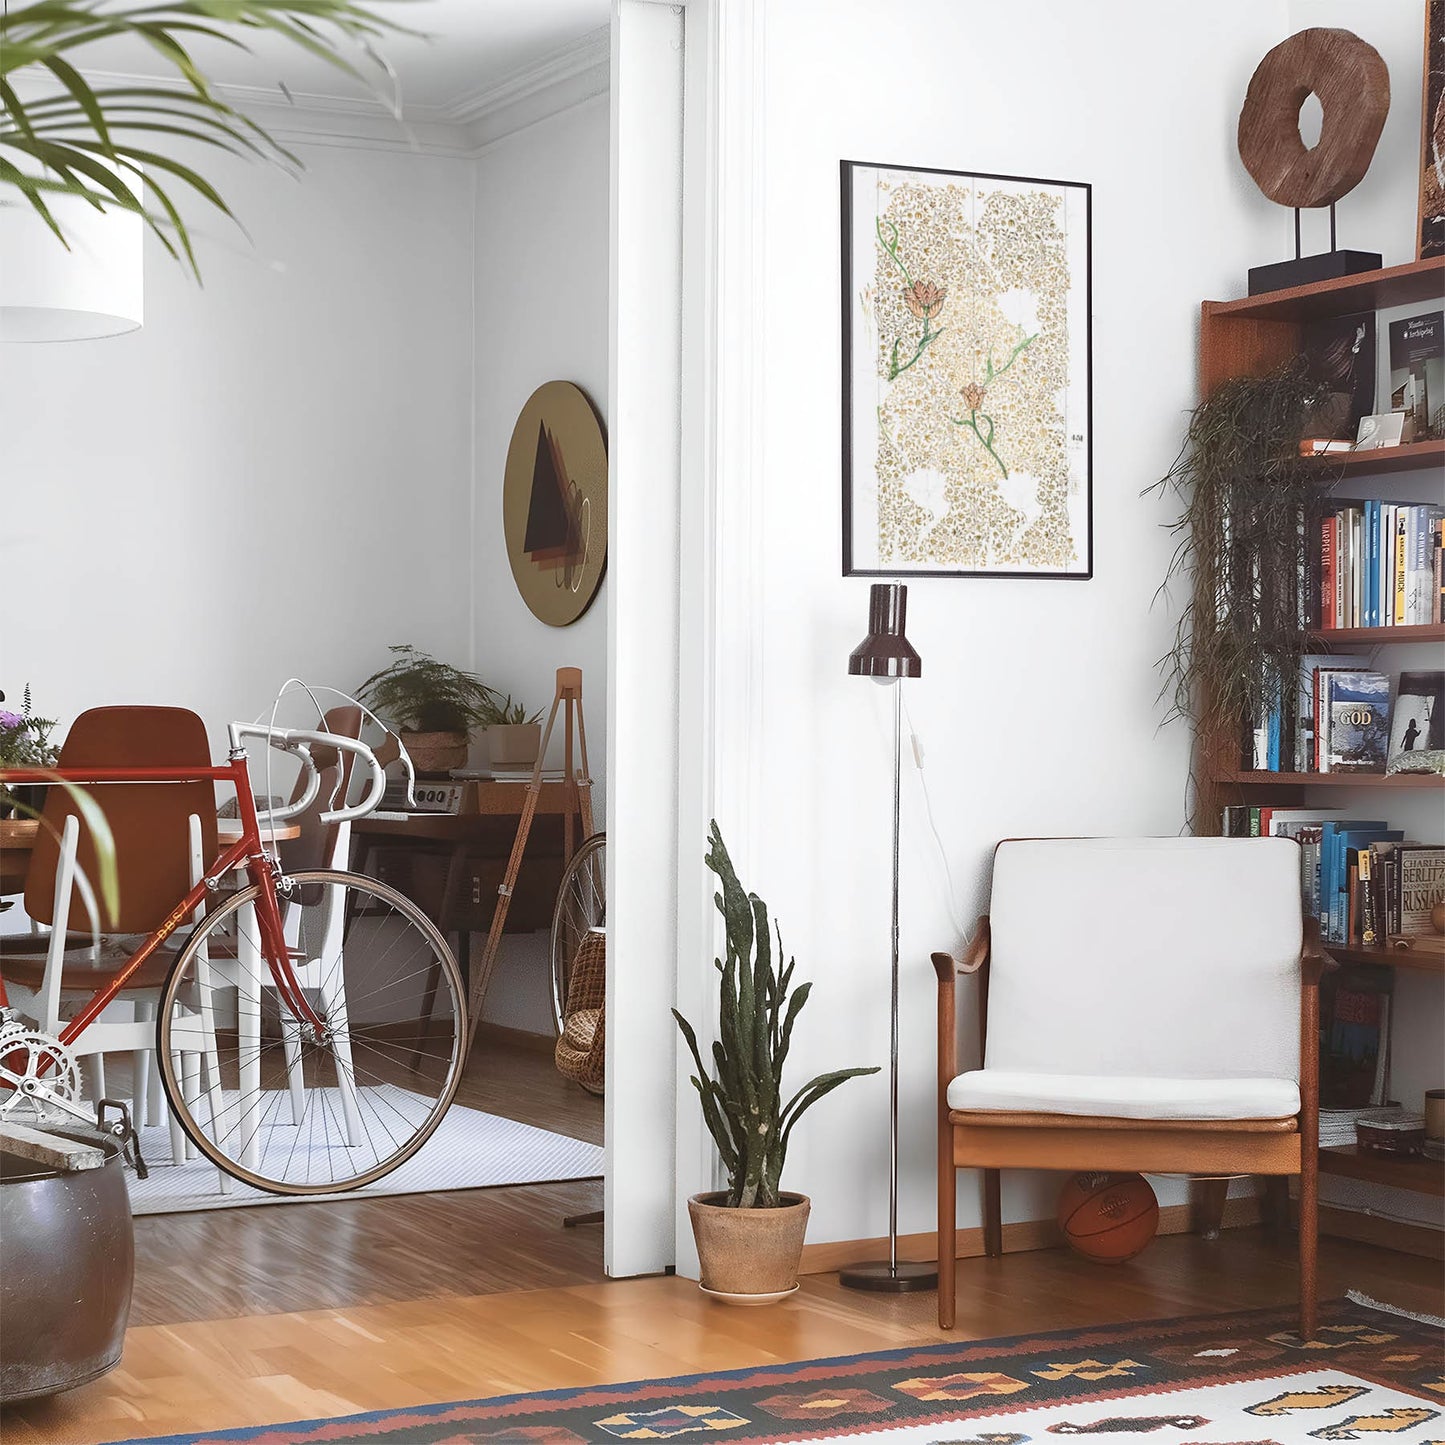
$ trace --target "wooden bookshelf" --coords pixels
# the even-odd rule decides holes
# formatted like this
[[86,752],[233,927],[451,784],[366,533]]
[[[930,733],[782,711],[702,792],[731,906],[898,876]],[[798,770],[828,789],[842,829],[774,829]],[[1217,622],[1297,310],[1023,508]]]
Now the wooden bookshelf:
[[1445,286],[1445,255],[1396,266],[1224,302],[1204,302],[1205,307],[1215,316],[1239,319],[1300,322],[1314,318],[1419,303],[1438,302]]
[[1337,787],[1407,789],[1445,789],[1445,776],[1421,773],[1386,775],[1382,773],[1313,772],[1305,773],[1246,770],[1225,770],[1213,773],[1212,782],[1225,785],[1282,788]]
[[[1300,353],[1302,322],[1395,306],[1438,303],[1445,290],[1445,255],[1400,266],[1236,300],[1202,302],[1199,349],[1199,392],[1205,397],[1230,378],[1267,375]],[[1236,738],[1196,738],[1196,774],[1199,779],[1196,819],[1201,832],[1217,832],[1225,804],[1280,802],[1303,806],[1320,789],[1340,800],[1340,790],[1406,790],[1409,796],[1433,796],[1445,789],[1445,778],[1429,774],[1300,773],[1256,771],[1226,763],[1238,754]],[[1445,1164],[1424,1159],[1360,1152],[1354,1145],[1320,1150],[1322,1173],[1445,1197]],[[1445,471],[1445,441],[1433,440],[1364,452],[1327,454],[1312,460],[1312,470],[1322,488],[1348,477],[1407,477]],[[1445,643],[1445,626],[1435,625],[1325,630],[1312,633],[1310,642],[1321,650]],[[1378,965],[1445,980],[1445,957],[1434,952],[1324,945],[1325,952],[1339,963]],[[1377,1242],[1408,1248],[1399,1226],[1390,1226]]]
[[1418,1156],[1399,1156],[1359,1150],[1356,1145],[1322,1148],[1318,1153],[1321,1173],[1362,1180],[1440,1197],[1445,1195],[1445,1163]]
[[1438,952],[1403,948],[1349,946],[1325,942],[1321,946],[1329,957],[1342,964],[1362,964],[1421,972],[1445,978],[1445,956]]
[[1310,459],[1319,473],[1319,481],[1328,483],[1345,478],[1445,468],[1445,438],[1421,441],[1357,452],[1339,452]]
[[1375,646],[1389,644],[1428,643],[1445,643],[1445,624],[1413,624],[1396,626],[1316,630],[1309,634],[1311,641],[1324,646],[1335,644]]

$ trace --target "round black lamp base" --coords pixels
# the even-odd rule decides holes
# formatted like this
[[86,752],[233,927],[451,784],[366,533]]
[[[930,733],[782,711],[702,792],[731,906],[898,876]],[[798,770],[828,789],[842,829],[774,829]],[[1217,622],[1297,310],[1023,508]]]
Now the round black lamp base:
[[916,1292],[936,1289],[938,1282],[938,1266],[932,1262],[899,1261],[895,1267],[885,1260],[865,1263],[843,1268],[839,1273],[840,1283],[848,1288],[872,1292],[895,1293]]

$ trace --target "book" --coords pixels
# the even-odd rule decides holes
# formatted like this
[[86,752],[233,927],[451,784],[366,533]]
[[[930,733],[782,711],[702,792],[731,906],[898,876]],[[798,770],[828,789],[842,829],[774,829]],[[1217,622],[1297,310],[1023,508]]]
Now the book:
[[1325,820],[1321,826],[1319,882],[1319,918],[1323,937],[1330,942],[1343,944],[1348,942],[1348,900],[1349,896],[1348,851],[1383,841],[1397,842],[1404,839],[1403,832],[1391,829],[1385,820]]
[[1405,413],[1407,420],[1405,440],[1423,436],[1428,432],[1431,412],[1445,401],[1445,313],[1436,311],[1393,322],[1389,328],[1391,410]]
[[1319,765],[1316,749],[1316,725],[1319,672],[1331,670],[1357,671],[1368,669],[1368,658],[1351,654],[1306,654],[1301,658],[1298,693],[1295,712],[1294,771],[1299,772],[1318,771]]
[[1405,589],[1404,622],[1410,625],[1428,624],[1433,618],[1436,590],[1434,583],[1434,549],[1437,524],[1445,515],[1445,510],[1434,506],[1418,505],[1406,508]]
[[1393,975],[1390,970],[1370,967],[1342,968],[1336,975],[1327,975],[1321,990],[1321,1049],[1319,1095],[1322,1109],[1356,1109],[1382,1106],[1388,1098],[1388,1061]]
[[1387,762],[1390,679],[1382,673],[1359,671],[1325,671],[1323,675],[1324,697],[1319,715],[1324,734],[1321,743],[1321,771],[1366,773],[1383,772]]
[[1394,539],[1394,580],[1391,622],[1396,626],[1404,623],[1406,590],[1406,537],[1408,508],[1398,505],[1395,510],[1396,520]]
[[1405,754],[1414,751],[1445,748],[1445,671],[1403,672],[1400,677],[1391,718],[1388,760],[1392,764]]
[[1376,319],[1373,311],[1348,315],[1324,317],[1306,321],[1301,327],[1300,342],[1310,378],[1328,390],[1326,400],[1320,408],[1322,425],[1310,424],[1319,437],[1354,439],[1360,419],[1375,412],[1376,345]]
[[1434,933],[1430,911],[1445,898],[1445,846],[1410,843],[1402,843],[1393,850],[1397,866],[1396,890],[1398,899],[1397,925],[1391,932],[1405,935]]

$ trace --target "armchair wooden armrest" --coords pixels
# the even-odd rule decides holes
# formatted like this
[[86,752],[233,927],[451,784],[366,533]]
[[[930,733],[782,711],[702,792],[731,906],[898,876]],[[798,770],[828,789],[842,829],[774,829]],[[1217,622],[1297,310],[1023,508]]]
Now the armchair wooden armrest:
[[988,915],[981,915],[977,921],[974,935],[969,942],[962,961],[955,961],[951,955],[945,952],[932,953],[932,960],[941,986],[957,975],[977,973],[988,960],[990,947],[990,921]]
[[940,1106],[943,1115],[947,1114],[946,1094],[949,1084],[957,1073],[955,981],[958,974],[976,974],[985,969],[989,957],[990,927],[988,915],[983,915],[979,919],[962,961],[957,961],[947,952],[934,952],[932,958],[939,984],[938,1003],[938,1063]]
[[1300,958],[1302,982],[1305,987],[1317,987],[1325,970],[1338,966],[1322,949],[1320,924],[1317,918],[1309,916],[1304,919],[1304,933]]

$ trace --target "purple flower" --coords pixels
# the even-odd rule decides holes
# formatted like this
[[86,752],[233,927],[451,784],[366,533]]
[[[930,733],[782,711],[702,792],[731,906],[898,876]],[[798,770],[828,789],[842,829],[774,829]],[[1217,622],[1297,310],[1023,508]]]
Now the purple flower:
[[10,730],[22,728],[27,724],[23,716],[12,711],[0,709],[0,727]]

